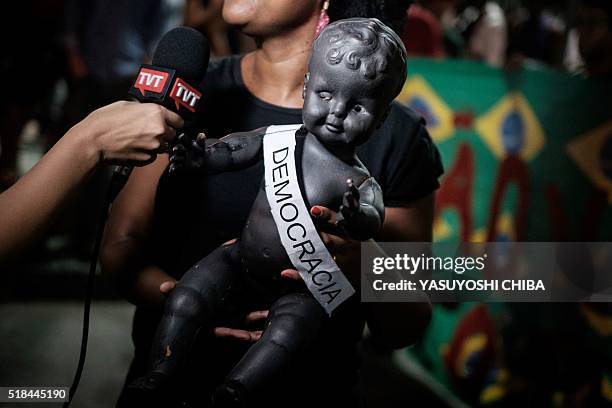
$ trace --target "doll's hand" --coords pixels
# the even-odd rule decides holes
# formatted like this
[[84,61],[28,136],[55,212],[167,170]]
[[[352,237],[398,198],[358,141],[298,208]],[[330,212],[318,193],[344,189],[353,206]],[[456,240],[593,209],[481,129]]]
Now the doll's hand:
[[177,139],[177,143],[171,150],[169,159],[170,163],[169,172],[173,173],[177,171],[196,169],[203,168],[205,157],[204,149],[206,137],[205,133],[200,133],[194,141],[184,133],[182,133]]
[[352,179],[347,179],[346,182],[347,187],[346,191],[343,196],[343,203],[340,208],[340,212],[345,220],[349,220],[354,217],[359,213],[359,206],[360,194],[358,189],[354,185]]
[[[263,331],[261,330],[247,330],[224,327],[215,327],[214,332],[215,336],[221,338],[232,338],[245,341],[254,342],[260,339]],[[248,314],[245,319],[247,324],[251,325],[259,323],[266,319],[268,315],[268,310],[261,311],[255,311]]]

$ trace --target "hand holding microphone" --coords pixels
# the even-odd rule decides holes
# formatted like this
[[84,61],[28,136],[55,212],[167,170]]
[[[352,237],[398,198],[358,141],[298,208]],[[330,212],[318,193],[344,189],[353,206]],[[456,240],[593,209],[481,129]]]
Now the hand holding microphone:
[[142,104],[135,102],[119,101],[96,110],[74,127],[73,131],[81,131],[88,134],[88,142],[85,146],[86,149],[93,149],[93,153],[98,157],[99,161],[108,164],[120,164],[134,166],[143,166],[153,162],[158,154],[168,150],[166,146],[176,138],[176,130],[183,127],[184,121],[179,115],[157,104]]
[[[141,165],[150,163],[165,143],[174,139],[178,129],[184,129],[189,126],[196,112],[201,95],[198,89],[207,68],[209,52],[206,40],[198,31],[181,27],[170,31],[162,39],[156,51],[153,61],[168,75],[164,83],[167,87],[155,88],[162,81],[148,75],[144,66],[135,82],[140,102],[152,101],[158,104],[141,104],[134,102],[117,102],[94,111],[85,119],[71,128],[39,162],[8,190],[0,194],[0,214],[9,214],[0,227],[0,263],[22,252],[40,238],[49,227],[57,214],[80,189],[97,166],[103,163]],[[115,181],[113,194],[117,194],[127,179],[128,171],[120,176],[121,182]],[[155,67],[149,66],[149,71]]]
[[[171,139],[177,134],[165,126],[171,126],[179,133],[189,134],[197,113],[202,94],[199,89],[207,69],[210,51],[205,37],[199,32],[193,29],[185,27],[177,27],[164,35],[157,47],[151,65],[143,64],[128,94],[141,102],[151,102],[161,105],[180,116],[185,122],[180,121],[168,114],[164,117],[165,124],[154,123],[141,129],[155,134],[159,133],[166,136],[165,140]],[[112,178],[108,197],[111,203],[128,180],[132,170],[132,166],[121,166],[116,169]],[[146,151],[136,152],[138,159],[144,159],[145,164],[155,159],[146,148],[156,150],[162,145],[152,141],[143,140],[142,144]]]

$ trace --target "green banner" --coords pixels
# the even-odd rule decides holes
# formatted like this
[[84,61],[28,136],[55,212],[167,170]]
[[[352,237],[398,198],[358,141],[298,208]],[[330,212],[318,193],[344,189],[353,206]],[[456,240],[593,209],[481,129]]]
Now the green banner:
[[[475,241],[612,241],[612,82],[590,80],[547,69],[523,69],[508,73],[473,61],[410,59],[408,80],[398,99],[424,116],[429,130],[443,157],[445,172],[437,195],[434,240],[440,242]],[[437,380],[470,404],[488,406],[502,403],[511,389],[516,394],[544,396],[545,406],[564,406],[562,401],[597,396],[612,403],[612,315],[596,305],[550,305],[526,304],[517,306],[458,303],[436,305],[432,322],[422,342],[407,351]],[[553,366],[564,367],[573,372],[586,372],[581,362],[590,359],[601,362],[601,372],[593,373],[600,383],[581,396],[574,392],[587,384],[563,383]],[[538,358],[530,358],[518,353],[509,364],[505,359],[510,351],[533,346],[533,339],[551,338],[549,346],[537,352]],[[556,339],[567,338],[568,331],[581,334],[566,345],[578,345],[579,353],[561,348]],[[540,371],[548,373],[531,378],[528,374]],[[550,371],[542,370],[542,361],[547,361]],[[514,369],[519,360],[522,371]]]
[[510,73],[469,61],[437,61],[412,58],[409,62],[409,76],[399,100],[420,113],[426,118],[430,132],[442,154],[446,171],[438,197],[434,236],[437,241],[458,240],[481,241],[504,240],[553,241],[576,240],[596,241],[612,239],[612,96],[612,83],[587,80],[546,69],[523,69]]

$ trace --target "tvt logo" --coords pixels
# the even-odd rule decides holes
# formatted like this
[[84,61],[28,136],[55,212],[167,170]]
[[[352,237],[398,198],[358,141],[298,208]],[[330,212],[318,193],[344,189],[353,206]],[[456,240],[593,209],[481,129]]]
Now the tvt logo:
[[144,97],[146,91],[157,93],[162,93],[165,84],[168,79],[169,74],[162,71],[158,71],[142,67],[140,71],[136,80],[133,87],[139,90]]
[[178,77],[171,91],[170,96],[175,102],[178,111],[180,106],[183,106],[191,112],[195,112],[197,104],[200,99],[202,95],[199,91],[192,87],[181,79]]

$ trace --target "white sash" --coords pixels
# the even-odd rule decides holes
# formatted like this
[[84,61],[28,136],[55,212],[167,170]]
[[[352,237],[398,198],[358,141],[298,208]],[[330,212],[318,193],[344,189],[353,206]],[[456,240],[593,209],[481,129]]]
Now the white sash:
[[295,133],[302,125],[285,125],[283,126],[269,126],[263,139],[265,171],[265,186],[267,198],[283,245],[292,263],[317,301],[321,304],[328,314],[356,292],[335,262],[322,241],[315,227],[301,194],[297,176],[295,158]]

